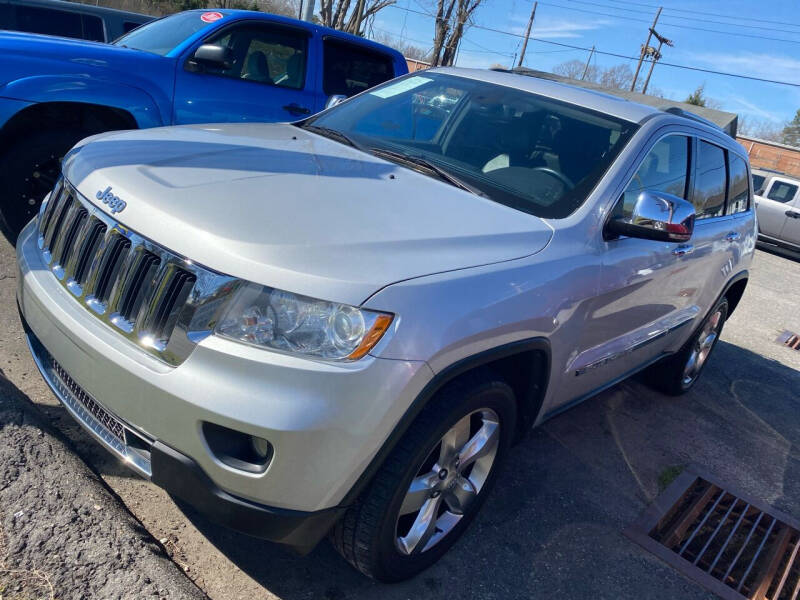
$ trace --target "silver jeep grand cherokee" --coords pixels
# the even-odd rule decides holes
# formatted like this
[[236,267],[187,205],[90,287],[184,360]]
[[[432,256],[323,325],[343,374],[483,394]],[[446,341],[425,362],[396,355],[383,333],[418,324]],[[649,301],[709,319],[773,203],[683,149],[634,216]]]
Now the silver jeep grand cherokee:
[[695,383],[746,286],[756,235],[747,153],[732,139],[704,121],[516,73],[436,69],[390,82],[297,124],[204,125],[104,134],[83,141],[65,157],[61,179],[18,240],[19,303],[35,360],[64,406],[93,436],[140,474],[229,527],[307,552],[328,533],[342,555],[364,574],[386,581],[410,577],[439,559],[465,530],[488,495],[511,443],[526,429],[646,367],[649,382],[670,395],[685,392]]

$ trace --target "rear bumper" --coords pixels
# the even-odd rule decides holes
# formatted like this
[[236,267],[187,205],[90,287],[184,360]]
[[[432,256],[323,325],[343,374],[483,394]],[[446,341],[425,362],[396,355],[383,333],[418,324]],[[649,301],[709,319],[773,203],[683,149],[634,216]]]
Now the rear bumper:
[[[219,488],[194,460],[162,442],[147,439],[144,434],[139,435],[135,427],[123,421],[100,405],[91,413],[74,396],[84,393],[78,386],[65,383],[53,368],[53,359],[33,333],[20,312],[30,350],[36,364],[45,381],[65,408],[86,431],[135,471],[219,524],[243,533],[287,546],[301,554],[309,552],[326,534],[344,511],[345,506],[310,512],[270,507],[237,497]],[[127,436],[137,436],[137,449],[122,443],[109,431],[108,422],[101,423],[103,416],[122,424]]]

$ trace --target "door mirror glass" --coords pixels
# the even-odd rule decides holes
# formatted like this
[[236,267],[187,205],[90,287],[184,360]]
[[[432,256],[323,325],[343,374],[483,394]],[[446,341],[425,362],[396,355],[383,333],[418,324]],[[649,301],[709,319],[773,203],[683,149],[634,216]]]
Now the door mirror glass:
[[661,241],[676,242],[686,242],[691,238],[695,219],[695,209],[691,203],[681,198],[664,192],[647,190],[639,193],[630,216],[616,218],[609,221],[606,228],[607,238],[614,238],[623,236]]
[[343,101],[347,99],[347,96],[340,94],[334,94],[329,97],[326,103],[325,108],[330,108],[339,104]]
[[231,67],[230,50],[226,47],[214,44],[203,44],[194,52],[193,60],[200,65],[222,69],[227,69]]

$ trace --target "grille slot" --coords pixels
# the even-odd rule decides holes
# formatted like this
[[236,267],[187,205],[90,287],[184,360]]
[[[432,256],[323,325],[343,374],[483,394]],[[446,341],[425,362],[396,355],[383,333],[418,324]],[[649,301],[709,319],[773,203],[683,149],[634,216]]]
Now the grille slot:
[[112,238],[108,243],[103,255],[98,271],[96,282],[93,292],[93,296],[102,303],[107,303],[113,286],[119,274],[125,255],[130,249],[131,244],[129,240],[117,234],[112,234]]
[[103,223],[97,220],[92,221],[81,245],[74,273],[74,280],[81,285],[85,282],[93,259],[106,233],[107,229]]
[[164,280],[157,296],[155,305],[151,311],[151,317],[148,328],[155,340],[164,340],[175,325],[180,307],[184,304],[189,293],[194,285],[197,277],[180,268],[173,270]]
[[235,278],[211,271],[165,249],[135,233],[83,197],[65,180],[61,178],[39,216],[39,245],[44,262],[60,283],[92,314],[142,350],[173,366],[180,364],[187,358],[198,341],[211,332],[224,307],[227,296],[235,289]]
[[124,283],[118,307],[118,311],[121,316],[129,321],[136,317],[144,299],[145,294],[148,288],[148,282],[152,281],[154,275],[160,264],[160,259],[155,254],[142,250],[137,258],[133,267],[128,273]]

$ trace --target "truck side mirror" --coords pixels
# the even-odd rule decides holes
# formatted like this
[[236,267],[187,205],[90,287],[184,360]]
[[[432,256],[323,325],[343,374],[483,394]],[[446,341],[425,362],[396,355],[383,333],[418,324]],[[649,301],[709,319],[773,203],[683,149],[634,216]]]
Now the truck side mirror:
[[611,239],[621,236],[671,242],[687,242],[691,237],[696,216],[694,206],[682,198],[664,192],[644,190],[639,194],[630,217],[619,218],[610,220],[606,226],[606,238]]
[[202,44],[195,52],[190,61],[198,67],[209,67],[221,69],[229,69],[232,65],[230,54],[230,50],[226,47],[214,44]]

